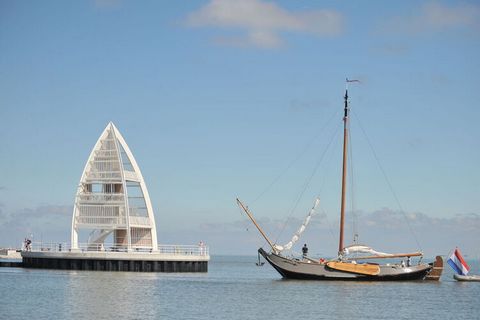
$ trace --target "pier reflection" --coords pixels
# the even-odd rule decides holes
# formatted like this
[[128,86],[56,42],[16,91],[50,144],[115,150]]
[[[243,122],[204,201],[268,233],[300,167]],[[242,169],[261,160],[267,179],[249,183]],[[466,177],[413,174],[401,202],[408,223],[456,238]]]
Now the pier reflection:
[[155,273],[110,272],[87,272],[83,271],[79,272],[71,271],[68,277],[68,284],[65,289],[65,304],[71,308],[70,312],[71,318],[106,319],[116,318],[117,319],[133,319],[152,318],[157,316],[158,309],[154,307],[159,298],[155,294],[155,287],[158,282],[159,275]]

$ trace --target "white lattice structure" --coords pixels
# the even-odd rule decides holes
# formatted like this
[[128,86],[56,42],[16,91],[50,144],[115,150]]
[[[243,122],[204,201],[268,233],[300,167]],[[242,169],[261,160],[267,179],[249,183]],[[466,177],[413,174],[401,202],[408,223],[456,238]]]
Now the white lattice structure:
[[102,246],[106,240],[111,234],[113,238],[112,245],[116,248],[124,249],[129,251],[133,249],[148,249],[154,252],[158,251],[156,228],[153,211],[148,192],[141,172],[127,144],[114,124],[110,122],[100,136],[89,157],[80,180],[76,195],[72,221],[71,240],[71,250],[79,249],[79,229],[86,229],[91,230],[87,245],[94,250]]

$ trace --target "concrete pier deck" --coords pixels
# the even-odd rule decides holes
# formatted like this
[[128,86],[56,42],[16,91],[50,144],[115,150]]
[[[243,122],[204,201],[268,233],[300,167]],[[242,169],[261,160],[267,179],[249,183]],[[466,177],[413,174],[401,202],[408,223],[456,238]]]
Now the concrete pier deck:
[[121,252],[118,248],[102,249],[94,250],[91,248],[87,249],[71,250],[63,246],[56,245],[54,246],[43,246],[39,249],[32,249],[26,250],[21,252],[23,267],[28,268],[60,269],[67,270],[119,271],[150,272],[207,272],[210,257],[208,253],[208,247],[191,246],[159,245],[159,250],[156,252],[142,251],[129,251]]

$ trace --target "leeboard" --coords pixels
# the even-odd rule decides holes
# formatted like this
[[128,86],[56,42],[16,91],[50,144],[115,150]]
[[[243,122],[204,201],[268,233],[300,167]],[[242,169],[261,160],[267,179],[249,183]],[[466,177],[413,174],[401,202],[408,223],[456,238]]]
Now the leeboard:
[[357,264],[345,262],[339,262],[331,261],[327,263],[328,267],[336,270],[348,272],[357,274],[370,275],[378,275],[380,272],[380,268],[378,265],[368,264]]
[[443,258],[440,256],[436,256],[436,260],[434,262],[432,266],[433,267],[431,271],[429,272],[425,278],[425,280],[428,280],[439,281],[441,276],[443,272]]

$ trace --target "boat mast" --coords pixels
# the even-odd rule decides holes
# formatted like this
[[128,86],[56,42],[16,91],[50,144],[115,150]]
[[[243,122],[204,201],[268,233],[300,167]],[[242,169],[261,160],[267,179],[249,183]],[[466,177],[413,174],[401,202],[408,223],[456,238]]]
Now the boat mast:
[[341,206],[340,226],[339,241],[339,250],[338,248],[339,255],[343,251],[344,245],[344,229],[345,207],[346,186],[347,164],[347,155],[348,133],[348,84],[349,80],[347,78],[346,83],[346,89],[344,99],[344,116],[343,120],[344,124],[344,131],[343,154],[343,160],[342,183]]

